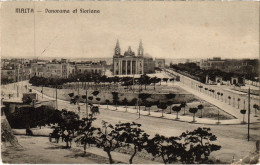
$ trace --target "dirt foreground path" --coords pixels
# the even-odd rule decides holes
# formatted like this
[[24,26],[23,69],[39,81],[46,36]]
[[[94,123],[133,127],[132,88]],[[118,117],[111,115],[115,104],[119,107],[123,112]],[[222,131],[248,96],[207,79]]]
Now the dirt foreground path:
[[73,148],[69,149],[65,149],[61,144],[50,143],[47,137],[40,137],[20,136],[16,136],[22,148],[15,148],[11,146],[5,146],[2,143],[2,153],[1,157],[3,163],[14,164],[20,163],[27,164],[27,163],[34,164],[61,164],[94,164],[98,163],[99,164],[109,162],[104,158],[88,153],[84,155],[82,151],[78,149]]

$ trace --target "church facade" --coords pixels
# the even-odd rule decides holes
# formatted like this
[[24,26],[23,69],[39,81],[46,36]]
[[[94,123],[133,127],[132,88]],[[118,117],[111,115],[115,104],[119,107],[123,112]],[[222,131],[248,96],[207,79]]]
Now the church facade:
[[155,61],[154,63],[153,58],[144,56],[144,51],[142,43],[142,41],[140,41],[137,53],[137,55],[135,55],[135,51],[134,53],[129,45],[129,47],[127,51],[126,50],[122,56],[120,47],[119,42],[120,41],[117,41],[116,46],[114,50],[113,63],[113,74],[116,75],[126,75],[143,74],[154,73]]

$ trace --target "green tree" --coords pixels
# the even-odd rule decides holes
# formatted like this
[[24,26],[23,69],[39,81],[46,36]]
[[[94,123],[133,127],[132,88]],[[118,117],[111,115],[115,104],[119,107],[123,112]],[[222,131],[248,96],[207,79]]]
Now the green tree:
[[146,86],[150,84],[151,80],[150,82],[150,77],[145,74],[143,76],[142,74],[139,80],[139,84],[141,85],[141,89],[142,89],[142,85],[145,85],[145,89],[146,91]]
[[228,96],[229,102],[229,106],[230,104],[230,102],[231,98],[232,97]]
[[159,102],[159,104],[157,104],[157,107],[162,110],[162,118],[163,116],[164,111],[167,107],[167,104],[163,102]]
[[117,110],[117,106],[119,98],[118,96],[118,92],[112,92],[113,98],[113,102],[116,106],[116,110]]
[[197,122],[195,120],[195,114],[197,113],[198,109],[199,108],[190,108],[189,111],[191,113],[193,113],[193,122]]
[[257,110],[259,110],[259,108],[258,104],[254,104],[253,107],[255,110],[255,117],[259,117],[257,115]]
[[220,92],[217,92],[218,98],[219,99]]
[[185,146],[185,150],[183,154],[181,156],[181,162],[187,164],[205,164],[212,163],[214,162],[210,162],[208,158],[213,151],[217,151],[221,149],[221,146],[210,143],[217,140],[216,136],[210,132],[212,130],[209,128],[200,128],[200,127],[192,131],[187,131],[182,133],[181,138],[184,138]]
[[125,105],[126,111],[127,113],[127,106],[128,102],[127,98],[124,98],[122,101],[123,105]]
[[203,110],[204,106],[201,104],[197,106],[198,110],[200,110],[201,111],[201,115],[200,118],[202,118],[203,111],[201,110]]
[[169,138],[162,135],[157,134],[151,139],[149,139],[147,144],[146,148],[145,148],[148,153],[150,153],[155,157],[161,157],[164,163],[165,164],[169,164],[176,163],[178,157],[184,153],[184,149],[182,144],[179,141],[182,139],[179,137],[169,137]]
[[185,102],[181,102],[181,106],[180,104],[181,108],[184,108],[184,112],[183,115],[185,116],[186,115],[185,112],[185,108],[187,105],[188,104],[184,101]]
[[148,107],[148,115],[150,115],[150,110],[153,104],[151,104],[153,103],[148,101],[144,104],[147,104],[144,106]]
[[171,99],[175,98],[176,95],[172,93],[168,93],[170,94],[165,94],[166,98],[170,101],[167,101],[167,105],[170,106],[170,115],[171,113],[171,109],[172,111],[171,105],[172,107],[173,101]]
[[137,109],[136,104],[137,106],[137,98],[133,98],[131,102],[132,102],[132,103],[135,107],[135,109]]
[[182,106],[175,106],[171,108],[173,109],[172,110],[176,112],[177,113],[176,118],[177,119],[179,119],[178,116],[179,111],[180,113],[181,107]]
[[92,104],[93,96],[89,96],[88,99],[89,100],[91,101]]
[[108,105],[110,102],[107,98],[105,101],[107,105],[107,109],[108,109]]
[[129,145],[125,143],[125,141],[127,138],[127,133],[125,133],[125,129],[124,128],[123,129],[121,124],[117,124],[114,126],[110,124],[106,127],[109,128],[104,134],[99,128],[95,138],[96,140],[96,145],[98,148],[102,148],[107,154],[109,158],[109,163],[112,164],[114,163],[111,153],[113,151],[118,148],[127,146]]
[[239,113],[243,114],[243,119],[242,123],[245,123],[244,116],[245,118],[246,111],[247,110],[243,109],[239,111],[241,112]]
[[239,106],[240,98],[237,99],[238,103],[238,108],[239,110]]
[[98,107],[101,100],[101,98],[97,97],[96,100],[98,103]]
[[166,84],[167,87],[167,83],[169,79],[170,78],[163,78],[163,80]]
[[149,135],[144,132],[140,127],[141,127],[141,124],[138,124],[134,122],[130,123],[125,123],[121,124],[120,128],[124,130],[124,134],[125,132],[127,139],[126,137],[125,143],[129,145],[133,145],[134,149],[134,151],[129,160],[129,163],[132,164],[135,156],[138,151],[140,152],[141,151],[146,147]]
[[92,92],[93,96],[97,96],[99,93],[99,91],[94,91]]
[[96,130],[97,132],[97,128],[93,127],[92,126],[92,122],[97,119],[92,117],[94,116],[90,115],[90,117],[86,118],[81,118],[83,119],[79,122],[79,126],[78,135],[75,139],[75,142],[78,143],[78,142],[82,144],[84,149],[84,152],[86,152],[86,148],[87,144],[95,144],[96,140],[94,134]]

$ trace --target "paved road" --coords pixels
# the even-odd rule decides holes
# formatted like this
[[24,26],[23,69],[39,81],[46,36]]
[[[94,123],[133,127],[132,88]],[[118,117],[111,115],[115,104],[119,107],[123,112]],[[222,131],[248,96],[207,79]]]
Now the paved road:
[[[119,122],[130,122],[134,121],[141,124],[143,129],[152,136],[158,133],[167,136],[179,136],[183,132],[187,130],[193,130],[199,127],[211,127],[212,133],[216,135],[218,139],[215,143],[222,146],[221,151],[213,152],[212,155],[221,161],[231,163],[233,155],[237,161],[238,160],[248,155],[248,153],[255,150],[255,141],[259,136],[259,124],[251,124],[250,131],[250,140],[251,141],[247,142],[247,125],[213,125],[197,124],[193,124],[185,122],[181,122],[172,120],[169,120],[147,116],[141,116],[141,118],[138,118],[138,114],[134,113],[128,113],[121,111],[116,111],[101,109],[101,115],[97,116],[97,120],[93,124],[96,126],[101,126],[101,121],[104,120],[108,122],[113,124]],[[72,105],[65,101],[58,100],[59,109],[63,108],[67,108],[69,110],[77,111],[77,105]],[[82,108],[82,115],[83,115],[85,104],[80,104]]]
[[[242,109],[242,104],[241,106],[242,102],[243,104],[242,97],[240,96],[247,97],[245,93],[241,94],[241,92],[239,92],[240,94],[236,91],[231,93],[234,95],[238,95],[234,97],[238,98],[239,96],[241,99],[240,104],[240,108],[239,110],[236,106],[232,106],[237,103],[236,102],[229,104],[227,100],[226,102],[226,98],[222,98],[222,100],[219,96],[219,100],[217,96],[213,97],[206,92],[203,92],[204,89],[199,89],[195,88],[195,84],[199,85],[201,83],[191,79],[187,77],[182,75],[181,78],[181,82],[175,82],[174,85],[176,85],[187,91],[200,98],[212,104],[230,114],[233,116],[234,116],[239,120],[234,120],[224,121],[231,124],[232,123],[241,123],[243,120],[243,116],[240,112],[240,109]],[[252,123],[259,122],[259,117],[255,117],[254,111],[255,111],[252,107],[256,100],[252,100],[251,105],[251,113],[250,122]],[[246,123],[248,119],[247,117],[248,115],[248,110],[247,110],[245,118]],[[245,109],[247,109],[247,100],[245,100]],[[225,97],[226,97],[229,95],[224,93]],[[208,86],[206,87],[212,88],[212,86]],[[259,111],[257,115],[259,116]],[[217,88],[221,88],[219,87],[214,87]],[[175,74],[179,74],[180,75],[181,74],[177,73]],[[172,85],[174,84],[170,84],[168,85]],[[238,99],[235,99],[235,100],[236,101]],[[205,86],[205,84],[202,85]],[[251,96],[254,97],[256,96]]]

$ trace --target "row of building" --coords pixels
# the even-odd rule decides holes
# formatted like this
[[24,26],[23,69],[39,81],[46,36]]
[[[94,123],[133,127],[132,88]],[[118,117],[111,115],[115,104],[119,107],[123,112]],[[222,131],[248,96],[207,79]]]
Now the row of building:
[[256,59],[222,59],[219,57],[215,57],[211,59],[201,60],[199,64],[200,68],[201,69],[205,70],[216,69],[220,70],[224,72],[231,72],[236,73],[234,72],[245,73],[258,73],[258,71],[259,61]]
[[105,73],[106,62],[104,61],[94,62],[90,61],[82,62],[70,62],[70,61],[66,59],[62,59],[58,61],[56,60],[49,61],[45,60],[38,60],[16,59],[6,60],[8,59],[5,59],[1,60],[1,79],[7,81],[15,82],[20,81],[27,80],[34,76],[53,78],[68,78],[71,76],[78,74],[95,74],[104,75]]
[[47,61],[49,60],[45,60],[31,59],[33,60],[25,59],[1,59],[1,79],[7,82],[15,82],[20,81],[27,80],[34,76],[50,78],[68,78],[71,76],[79,74],[95,74],[104,75],[106,70],[110,69],[114,75],[125,75],[144,74],[148,74],[155,73],[156,68],[161,68],[161,69],[165,67],[165,59],[154,59],[150,56],[148,54],[144,54],[144,50],[141,40],[137,52],[137,56],[130,46],[127,51],[126,50],[122,56],[119,41],[117,41],[116,46],[114,50],[113,63],[111,66],[107,65],[105,61],[94,62],[90,61],[78,62],[71,62],[67,59],[55,60]]

